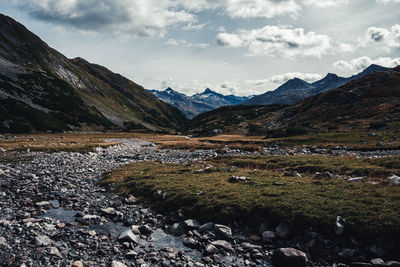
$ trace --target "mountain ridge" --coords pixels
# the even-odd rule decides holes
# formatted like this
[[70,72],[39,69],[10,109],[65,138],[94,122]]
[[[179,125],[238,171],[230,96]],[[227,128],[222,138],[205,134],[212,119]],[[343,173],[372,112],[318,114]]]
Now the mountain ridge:
[[254,97],[240,104],[245,105],[256,105],[279,104],[293,105],[304,99],[339,87],[351,81],[372,73],[389,70],[390,69],[374,64],[372,64],[361,72],[350,77],[341,77],[333,73],[328,73],[325,77],[320,80],[310,83],[307,82],[298,78],[294,78],[287,81],[276,89]]
[[23,25],[0,13],[0,97],[2,104],[0,108],[0,132],[64,131],[77,129],[90,126],[109,129],[115,127],[129,129],[145,129],[157,131],[174,130],[181,128],[187,121],[179,110],[159,100],[139,85],[120,75],[115,73],[100,65],[92,64],[81,58],[69,59],[48,45]]
[[207,88],[201,93],[197,93],[191,96],[178,92],[169,87],[163,91],[155,90],[147,90],[165,102],[175,106],[183,112],[187,118],[191,119],[200,114],[208,111],[216,109],[223,106],[227,106],[236,105],[250,98],[248,97],[243,97],[232,95],[224,95]]

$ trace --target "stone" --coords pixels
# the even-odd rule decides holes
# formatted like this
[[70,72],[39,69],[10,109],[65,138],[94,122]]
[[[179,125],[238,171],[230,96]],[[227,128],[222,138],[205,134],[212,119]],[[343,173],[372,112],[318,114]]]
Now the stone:
[[173,225],[169,227],[169,231],[173,234],[176,235],[180,235],[185,233],[184,225],[180,223],[174,223]]
[[231,183],[246,182],[251,181],[251,178],[243,176],[232,176],[228,178],[228,182]]
[[71,266],[76,267],[84,267],[84,265],[82,261],[77,261],[73,262],[73,265]]
[[208,223],[201,225],[198,230],[199,230],[200,233],[202,233],[208,230],[212,230],[214,227],[214,223],[212,222],[208,222]]
[[134,243],[136,245],[140,244],[139,243],[139,236],[134,234],[131,230],[127,230],[123,232],[119,235],[118,241],[119,240],[121,242],[127,242]]
[[337,216],[335,224],[335,233],[338,235],[342,235],[344,232],[344,226],[345,220],[344,220],[339,216]]
[[365,180],[365,177],[356,177],[352,178],[349,178],[348,181],[353,182],[358,182],[356,183],[361,182]]
[[225,250],[230,252],[234,252],[234,250],[231,244],[228,242],[224,240],[217,240],[213,242],[212,241],[211,245],[215,246],[215,247],[224,249]]
[[375,259],[371,259],[370,261],[373,266],[382,267],[380,266],[385,266],[385,261],[383,259],[379,258],[373,258]]
[[125,264],[118,261],[115,261],[115,260],[111,262],[111,267],[127,267],[127,265],[125,265]]
[[40,235],[35,238],[35,245],[39,247],[46,246],[52,245],[51,244],[51,240],[48,236],[42,235]]
[[346,248],[348,249],[344,249],[337,254],[342,258],[349,259],[353,258],[356,252],[354,249]]
[[184,224],[187,230],[192,230],[197,229],[195,230],[199,229],[200,225],[196,220],[192,219],[187,219],[189,220],[184,221]]
[[283,223],[283,222],[281,223],[277,226],[275,230],[275,234],[279,237],[282,238],[286,237],[289,233],[289,225],[287,223]]
[[195,239],[188,237],[190,238],[184,238],[182,239],[182,243],[186,246],[190,248],[196,248],[198,247],[198,243]]
[[0,245],[6,245],[7,244],[7,240],[3,237],[0,237]]
[[55,256],[59,256],[57,257],[62,258],[62,256],[58,249],[55,247],[51,247],[49,251],[49,254]]
[[387,263],[386,261],[386,266],[391,267],[400,267],[400,262],[396,261],[388,261]]
[[230,228],[227,226],[219,224],[215,224],[215,228],[217,235],[224,239],[228,240],[232,240],[233,239],[232,232],[231,228]]
[[137,199],[133,196],[129,196],[129,197],[125,199],[125,203],[128,204],[133,204],[137,202]]
[[272,256],[271,259],[275,267],[306,267],[306,265],[308,261],[307,257],[305,253],[299,250],[292,248],[279,248],[274,251]]
[[400,177],[396,175],[393,175],[389,177],[389,182],[394,185],[400,185]]
[[141,234],[144,235],[149,235],[153,232],[152,228],[148,225],[141,225],[138,229]]
[[51,204],[47,201],[40,201],[42,202],[38,202],[37,201],[36,206],[41,207],[48,206]]
[[268,243],[271,242],[276,239],[276,236],[274,232],[272,231],[264,231],[262,234],[262,238],[264,242]]
[[211,255],[216,254],[220,251],[214,246],[215,245],[209,244],[205,247],[204,252],[205,255]]

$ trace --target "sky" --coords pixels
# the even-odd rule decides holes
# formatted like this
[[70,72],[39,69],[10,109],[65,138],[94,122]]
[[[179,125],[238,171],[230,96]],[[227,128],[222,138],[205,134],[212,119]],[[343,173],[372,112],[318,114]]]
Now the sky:
[[52,47],[70,58],[81,57],[93,63],[102,65],[114,72],[119,73],[148,89],[164,90],[169,87],[189,95],[203,91],[206,87],[224,94],[233,94],[241,96],[259,94],[275,89],[289,79],[298,78],[311,82],[321,79],[328,73],[335,73],[342,76],[348,76],[358,73],[373,63],[388,67],[400,66],[400,0],[170,0],[0,0],[0,13],[10,16],[24,25]]

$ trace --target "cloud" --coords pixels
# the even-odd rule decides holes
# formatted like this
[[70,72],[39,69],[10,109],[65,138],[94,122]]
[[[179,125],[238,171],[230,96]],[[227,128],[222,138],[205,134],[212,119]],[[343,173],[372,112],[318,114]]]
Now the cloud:
[[271,18],[285,15],[296,16],[301,9],[301,6],[294,0],[190,0],[192,1],[184,0],[180,0],[179,3],[185,8],[192,11],[198,12],[206,10],[220,9],[223,13],[232,18]]
[[241,88],[239,84],[240,83],[234,82],[225,82],[216,87],[216,91],[222,94],[227,95],[233,94],[234,95],[239,95],[241,90],[240,90]]
[[222,46],[239,47],[248,47],[251,55],[262,56],[274,56],[278,55],[284,57],[307,56],[318,57],[318,58],[327,53],[330,48],[331,50],[330,39],[328,36],[312,32],[304,33],[304,29],[300,28],[293,29],[275,26],[266,26],[262,28],[250,30],[239,30],[238,33],[219,33],[217,36],[217,43]]
[[378,0],[375,2],[380,3],[386,4],[393,3],[400,3],[400,0]]
[[369,27],[366,33],[363,37],[359,39],[360,46],[365,47],[372,44],[378,44],[383,45],[384,48],[391,49],[395,49],[400,48],[400,24],[396,24],[391,27],[392,28],[386,29],[388,28],[373,27]]
[[293,0],[279,0],[281,1],[273,0],[225,0],[224,7],[228,15],[233,18],[254,18],[259,17],[270,18],[278,16],[287,15],[297,15],[301,8],[300,5]]
[[59,24],[65,26],[71,26],[83,31],[107,33],[136,35],[141,36],[152,36],[163,35],[166,31],[166,27],[180,23],[189,23],[195,21],[195,16],[184,10],[175,8],[173,3],[169,0],[78,0],[14,0],[19,7],[28,11],[34,17],[46,21]]
[[375,64],[380,65],[386,67],[394,67],[400,65],[400,58],[380,57],[373,59],[370,58],[366,56],[362,57],[360,57],[349,61],[341,60],[334,63],[333,62],[333,67],[341,71],[348,73],[356,73],[363,70],[372,64]]
[[210,21],[208,21],[202,24],[196,24],[190,23],[187,25],[181,28],[183,30],[200,30],[202,29],[209,24],[210,24]]
[[163,44],[174,46],[192,47],[206,48],[209,47],[209,44],[205,43],[195,43],[187,42],[186,40],[182,39],[172,39],[172,38],[168,40]]
[[190,30],[203,28],[207,23],[203,24],[194,24],[198,21],[195,13],[206,10],[213,10],[220,9],[222,14],[225,14],[232,18],[254,18],[258,17],[271,18],[276,16],[291,15],[296,15],[301,8],[294,0],[193,0],[81,0],[13,0],[13,4],[26,11],[34,17],[41,20],[62,25],[66,27],[70,26],[86,32],[124,34],[142,36],[163,36],[167,30],[167,27],[177,24],[187,23],[182,29]]
[[312,0],[303,0],[303,3],[306,5],[312,5],[312,6],[324,8],[327,7],[335,6],[347,4],[349,3],[349,0]]
[[161,82],[161,88],[162,90],[171,87],[169,88],[173,88],[173,89],[177,87],[178,86],[176,81],[172,78],[169,78],[165,79],[165,80]]
[[355,48],[352,44],[344,43],[338,43],[336,49],[339,52],[343,52],[345,53],[352,52],[356,49]]

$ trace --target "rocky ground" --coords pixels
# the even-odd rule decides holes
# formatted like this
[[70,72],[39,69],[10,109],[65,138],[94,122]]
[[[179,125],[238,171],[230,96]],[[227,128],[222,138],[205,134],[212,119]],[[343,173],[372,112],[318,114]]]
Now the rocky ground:
[[[104,149],[98,148],[95,152],[86,154],[62,152],[50,154],[36,152],[23,154],[26,160],[0,164],[0,266],[111,266],[116,267],[135,266],[271,266],[271,262],[278,266],[325,266],[329,263],[314,256],[332,253],[340,255],[344,262],[359,261],[351,266],[396,266],[400,266],[398,262],[385,262],[375,259],[373,263],[354,245],[350,247],[340,247],[340,241],[329,241],[309,228],[303,236],[292,240],[286,240],[289,230],[286,224],[281,224],[275,229],[267,229],[265,225],[261,225],[258,235],[251,235],[242,229],[211,223],[201,225],[194,220],[185,220],[183,216],[174,218],[158,214],[137,202],[134,196],[124,196],[113,192],[112,188],[102,188],[98,184],[101,175],[121,165],[137,161],[150,160],[173,163],[182,163],[190,161],[203,160],[207,157],[214,156],[216,152],[212,150],[178,151],[159,150],[151,143],[138,140],[119,140],[123,144]],[[385,251],[380,246],[369,249],[377,255]],[[227,149],[227,154],[240,154],[245,152]],[[312,153],[307,151],[289,151],[284,153]],[[341,224],[339,220],[337,228],[339,232]],[[270,151],[279,151],[271,147]]]

